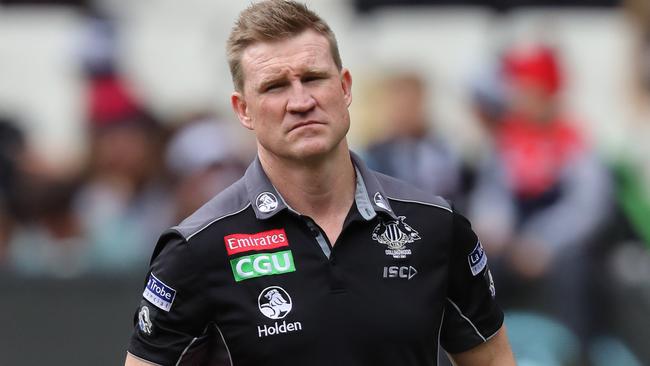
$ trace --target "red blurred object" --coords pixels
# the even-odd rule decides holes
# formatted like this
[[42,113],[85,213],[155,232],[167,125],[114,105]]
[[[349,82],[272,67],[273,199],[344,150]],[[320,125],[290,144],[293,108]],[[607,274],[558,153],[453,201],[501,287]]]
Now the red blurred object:
[[133,117],[137,115],[141,112],[141,106],[125,86],[123,81],[118,77],[113,75],[96,77],[90,80],[88,107],[88,113],[89,121],[96,127],[104,127]]
[[560,179],[561,175],[575,157],[585,149],[584,141],[574,126],[564,120],[558,118],[547,124],[534,124],[516,117],[511,117],[501,125],[498,138],[499,148],[506,164],[508,177],[512,189],[523,197],[537,197],[552,188]]
[[510,82],[526,85],[530,85],[539,87],[550,95],[555,95],[560,91],[563,85],[563,74],[554,51],[549,47],[543,45],[539,45],[531,48],[516,48],[508,52],[504,58],[504,71],[506,76]]

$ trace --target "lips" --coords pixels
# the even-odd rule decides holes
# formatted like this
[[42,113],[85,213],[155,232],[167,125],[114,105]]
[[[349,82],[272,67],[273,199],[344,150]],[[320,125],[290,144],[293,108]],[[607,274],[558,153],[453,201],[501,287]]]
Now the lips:
[[290,130],[291,131],[298,129],[302,127],[313,125],[318,125],[323,124],[323,123],[316,121],[303,121],[305,122],[300,122],[295,124]]

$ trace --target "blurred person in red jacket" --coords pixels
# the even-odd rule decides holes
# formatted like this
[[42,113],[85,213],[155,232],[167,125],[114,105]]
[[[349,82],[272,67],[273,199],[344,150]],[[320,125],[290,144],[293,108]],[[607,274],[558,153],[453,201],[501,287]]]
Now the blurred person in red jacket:
[[542,310],[549,310],[571,326],[576,333],[583,335],[587,326],[584,292],[586,248],[608,218],[612,202],[612,187],[608,172],[576,125],[561,109],[560,98],[564,77],[555,53],[549,46],[536,46],[512,49],[503,58],[502,70],[508,94],[507,108],[502,120],[493,130],[494,154],[486,159],[477,179],[477,183],[469,204],[469,214],[488,252],[495,259],[494,272],[501,287],[518,284],[517,290],[508,292],[515,297],[510,304],[534,304]]
[[172,205],[168,199],[170,190],[166,181],[161,158],[165,132],[163,127],[132,94],[121,76],[111,73],[100,73],[91,77],[89,81],[89,105],[88,109],[90,152],[84,184],[76,198],[76,206],[92,249],[93,271],[123,271],[146,263],[152,245],[160,230],[170,224],[173,217]]

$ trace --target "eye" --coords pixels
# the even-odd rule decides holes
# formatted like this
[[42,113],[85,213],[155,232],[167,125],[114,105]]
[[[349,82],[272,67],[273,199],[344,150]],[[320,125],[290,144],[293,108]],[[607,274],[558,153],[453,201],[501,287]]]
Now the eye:
[[266,86],[264,89],[264,91],[270,91],[275,90],[281,87],[281,85],[279,84],[273,84]]
[[320,75],[307,75],[309,76],[305,76],[302,80],[304,82],[310,82],[324,79],[324,77]]
[[278,90],[284,87],[288,83],[284,82],[272,82],[274,83],[270,83],[262,87],[262,92],[270,92]]

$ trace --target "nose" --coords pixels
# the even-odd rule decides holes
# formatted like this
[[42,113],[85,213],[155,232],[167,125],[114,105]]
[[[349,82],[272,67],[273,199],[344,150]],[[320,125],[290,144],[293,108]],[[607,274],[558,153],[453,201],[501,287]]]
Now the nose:
[[314,108],[316,104],[315,100],[307,88],[304,87],[301,82],[297,82],[292,85],[291,90],[287,104],[287,111],[291,113],[304,113],[308,112]]

